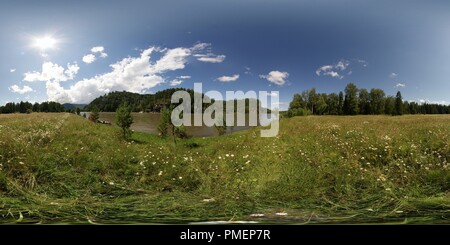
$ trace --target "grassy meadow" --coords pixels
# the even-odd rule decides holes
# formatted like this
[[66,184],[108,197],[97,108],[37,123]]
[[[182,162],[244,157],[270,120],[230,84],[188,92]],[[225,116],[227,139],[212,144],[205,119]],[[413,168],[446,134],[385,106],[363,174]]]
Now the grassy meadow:
[[450,116],[440,115],[392,116],[320,116],[298,117],[280,120],[280,136],[273,138],[260,138],[258,128],[218,137],[196,138],[180,140],[175,144],[171,138],[163,139],[151,134],[134,133],[131,142],[122,140],[119,128],[92,123],[81,117],[70,114],[33,113],[29,115],[0,115],[0,223],[184,223],[222,220],[227,221],[252,221],[273,223],[450,223]]

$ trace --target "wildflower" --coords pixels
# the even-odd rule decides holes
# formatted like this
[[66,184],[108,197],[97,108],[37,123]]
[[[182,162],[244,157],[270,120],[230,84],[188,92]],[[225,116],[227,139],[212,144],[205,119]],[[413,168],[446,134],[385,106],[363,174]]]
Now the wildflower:
[[111,181],[110,183],[109,181],[109,185],[115,185],[115,183]]
[[160,171],[158,174],[158,176],[162,176],[163,172],[164,171]]
[[21,165],[25,165],[23,164],[25,163],[20,161],[19,164]]
[[289,215],[285,212],[277,212],[279,213],[275,213],[275,215],[280,216],[285,216]]
[[182,180],[184,178],[180,176],[179,175],[179,180]]
[[266,215],[262,214],[256,213],[258,214],[251,214],[250,217],[263,217]]

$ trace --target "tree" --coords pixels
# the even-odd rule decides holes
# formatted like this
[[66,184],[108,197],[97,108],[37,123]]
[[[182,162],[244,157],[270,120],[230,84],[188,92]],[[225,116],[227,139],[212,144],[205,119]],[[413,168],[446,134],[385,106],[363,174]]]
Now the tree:
[[344,114],[349,115],[357,115],[359,111],[358,102],[358,96],[357,98],[358,88],[353,83],[349,83],[346,87],[345,90],[344,109]]
[[327,99],[328,113],[330,115],[339,115],[340,110],[339,107],[339,97],[336,93],[333,93],[329,94]]
[[40,107],[39,103],[34,103],[33,107],[32,108],[33,111],[36,112],[40,112]]
[[81,111],[79,107],[77,107],[76,110],[76,114],[79,115],[81,114]]
[[323,94],[319,94],[317,95],[316,106],[316,115],[321,115],[325,114],[328,106],[327,103],[327,96],[324,92]]
[[294,96],[292,102],[290,102],[289,108],[292,109],[306,109],[306,102],[300,94],[294,94]]
[[401,91],[398,91],[395,98],[395,105],[393,115],[403,115],[403,101],[402,96],[400,92]]
[[384,113],[388,115],[392,115],[394,111],[395,103],[395,98],[392,96],[388,96],[385,100],[385,109]]
[[316,89],[314,88],[313,88],[308,91],[307,92],[307,105],[310,110],[311,110],[312,114],[314,114],[316,113],[315,110],[317,106],[317,101],[318,97],[316,93]]
[[343,114],[344,97],[344,96],[342,91],[340,91],[339,94],[338,110],[338,114],[341,115]]
[[170,110],[165,107],[163,107],[161,111],[161,115],[159,124],[157,128],[159,132],[161,137],[166,137],[168,133],[168,128],[170,123],[171,117]]
[[89,120],[95,123],[98,121],[99,117],[99,109],[97,107],[93,107],[89,116]]
[[360,89],[359,94],[359,114],[363,114],[365,115],[370,114],[370,109],[369,96],[369,92],[365,89]]
[[408,101],[404,101],[403,104],[403,114],[412,114],[410,110],[409,102]]
[[116,124],[120,127],[121,127],[124,139],[128,140],[130,137],[132,132],[130,128],[133,123],[133,118],[131,114],[132,110],[126,103],[122,103],[119,107],[116,112]]
[[370,113],[373,114],[377,115],[385,113],[385,94],[383,90],[381,89],[372,88],[369,95],[370,105]]

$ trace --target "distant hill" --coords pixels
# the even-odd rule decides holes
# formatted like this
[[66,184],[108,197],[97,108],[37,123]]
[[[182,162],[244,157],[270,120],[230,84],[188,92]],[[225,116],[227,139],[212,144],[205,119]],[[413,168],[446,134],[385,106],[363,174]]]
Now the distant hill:
[[77,108],[83,109],[88,105],[84,104],[74,104],[67,103],[63,104],[63,105],[66,111],[67,110],[73,110]]
[[[141,94],[128,92],[124,91],[120,92],[111,92],[95,99],[83,109],[90,111],[94,108],[104,112],[115,112],[121,103],[125,102],[132,107],[133,111],[136,112],[144,111],[149,112],[158,112],[164,107],[170,106],[171,97],[174,92],[179,91],[184,91],[188,92],[191,96],[191,108],[194,112],[194,96],[195,92],[191,89],[177,88],[172,89],[168,89],[158,92],[154,94]],[[249,111],[249,101],[253,101],[256,99],[246,99],[245,108],[245,112],[248,113]],[[235,112],[240,104],[235,99]],[[203,103],[203,110],[207,108],[210,104]],[[260,107],[260,101],[258,100],[256,102]],[[204,94],[201,96],[205,96]]]
[[141,94],[128,92],[124,91],[120,92],[111,92],[95,99],[89,104],[84,108],[87,110],[91,110],[96,107],[101,111],[106,112],[115,112],[121,103],[125,102],[132,107],[135,112],[143,111],[154,112],[159,112],[162,108],[162,107],[170,105],[171,98],[173,93],[180,90],[189,92],[193,101],[194,95],[194,91],[190,89],[178,88],[174,88],[161,91],[154,94]]

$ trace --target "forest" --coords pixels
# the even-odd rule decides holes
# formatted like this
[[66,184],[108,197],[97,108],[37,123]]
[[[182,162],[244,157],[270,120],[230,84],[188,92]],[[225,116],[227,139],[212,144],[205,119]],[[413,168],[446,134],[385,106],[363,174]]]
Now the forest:
[[[160,112],[164,107],[168,108],[170,107],[172,94],[178,91],[185,91],[190,94],[191,102],[191,111],[193,112],[195,107],[194,98],[194,94],[196,94],[193,89],[176,88],[174,89],[168,89],[160,91],[154,94],[141,94],[128,92],[124,91],[120,92],[117,91],[106,94],[97,98],[84,108],[87,111],[98,110],[102,112],[115,112],[120,106],[124,102],[131,107],[133,112]],[[239,103],[239,99],[234,101],[234,110],[235,112],[242,109],[247,113],[249,112],[250,101],[256,99],[245,99],[243,104]],[[211,98],[211,103],[203,103],[202,108],[203,111],[216,101]],[[260,112],[261,104],[260,100],[256,100],[258,107]],[[173,106],[176,106],[180,103],[174,103]],[[202,98],[206,96],[205,94],[201,94]],[[245,108],[240,108],[240,106],[245,106]]]
[[364,88],[360,89],[353,83],[349,83],[343,92],[335,93],[318,93],[315,88],[310,89],[294,95],[292,101],[286,114],[289,117],[305,115],[379,115],[383,114],[390,115],[417,114],[450,114],[450,106],[446,105],[425,103],[409,102],[403,99],[400,91],[397,92],[396,96],[387,96],[383,89],[373,88],[370,91]]
[[62,112],[66,111],[65,107],[61,104],[56,102],[49,102],[35,103],[33,104],[29,102],[24,102],[22,101],[18,103],[10,102],[0,107],[0,113],[2,114],[21,113],[42,112]]

